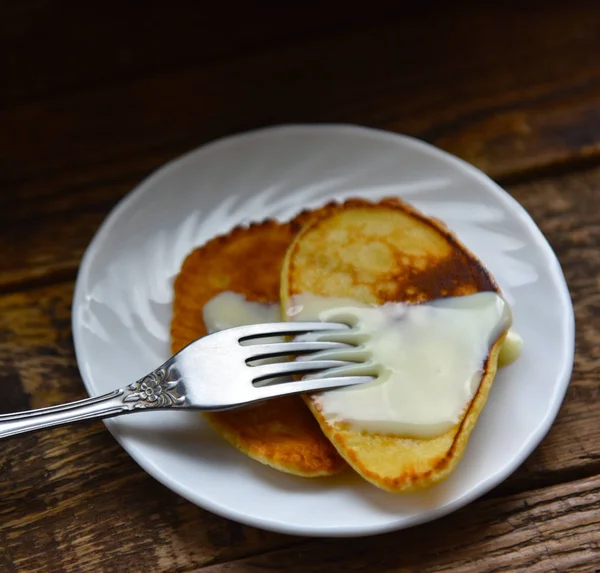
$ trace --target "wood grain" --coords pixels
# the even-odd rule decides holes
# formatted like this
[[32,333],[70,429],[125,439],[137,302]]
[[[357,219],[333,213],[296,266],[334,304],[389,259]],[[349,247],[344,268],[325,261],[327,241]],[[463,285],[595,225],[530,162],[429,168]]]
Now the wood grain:
[[90,10],[75,0],[60,0],[59,5],[37,0],[4,0],[0,5],[0,67],[3,71],[3,88],[0,94],[0,106],[5,107],[14,102],[58,96],[67,92],[88,89],[138,77],[202,64],[241,53],[252,52],[324,34],[333,34],[383,22],[394,16],[412,17],[413,13],[432,10],[425,5],[406,6],[383,3],[375,10],[364,11],[342,10],[334,3],[304,2],[302,10],[295,10],[292,17],[280,2],[268,0],[252,5],[240,2],[234,5],[214,3],[209,6],[190,0],[176,0],[167,7],[160,3],[147,3],[142,11],[139,5],[112,0],[105,0]]
[[[557,450],[569,451],[569,462],[563,465],[564,478],[600,474],[600,443],[597,417],[600,411],[595,411],[595,404],[600,404],[600,298],[598,294],[600,283],[600,214],[597,209],[600,184],[600,168],[556,178],[543,179],[532,183],[511,187],[510,192],[530,213],[543,232],[558,256],[571,294],[576,318],[576,345],[575,362],[572,381],[567,394],[568,398],[560,412],[563,427],[553,426],[547,438],[553,442],[553,447],[547,450],[538,449],[526,464],[541,469],[530,476],[542,485],[548,477],[542,469],[547,461],[552,465],[551,459]],[[568,407],[571,399],[581,403],[581,417]],[[587,444],[597,444],[592,451],[587,450]],[[579,468],[587,467],[586,474],[579,474]]]
[[471,10],[467,17],[459,10],[448,15],[448,19],[424,17],[416,21],[392,21],[384,26],[300,40],[279,49],[233,56],[215,63],[121,81],[117,83],[16,104],[0,110],[0,123],[3,127],[0,170],[9,183],[46,178],[69,169],[105,165],[108,174],[113,160],[160,150],[168,157],[219,136],[274,123],[306,121],[351,121],[414,134],[450,149],[496,175],[547,165],[574,155],[579,156],[597,152],[598,103],[600,95],[600,9],[581,8],[576,2],[564,7],[551,5],[540,11],[516,15],[511,11],[487,7]]
[[473,162],[494,177],[512,181],[561,166],[599,160],[600,114],[600,11],[574,3],[567,8],[553,5],[517,16],[499,8],[471,8],[468,20],[460,10],[448,14],[447,20],[422,13],[400,21],[393,19],[382,26],[297,38],[278,49],[239,54],[200,66],[166,70],[161,63],[154,75],[115,73],[113,80],[38,98],[0,108],[0,245],[0,289],[11,290],[17,285],[72,278],[85,246],[110,207],[151,171],[182,152],[222,135],[275,123],[314,121],[352,122],[416,135]]
[[429,524],[383,536],[351,540],[331,540],[315,541],[288,549],[259,555],[238,561],[202,568],[202,573],[233,573],[253,571],[286,571],[290,573],[344,571],[376,571],[380,573],[441,573],[455,571],[463,573],[497,573],[504,572],[543,573],[596,571],[600,561],[600,476],[560,486],[494,500],[480,501],[450,516]]
[[[220,560],[229,559],[292,543],[286,537],[242,526],[199,509],[170,491],[143,473],[131,460],[124,457],[116,443],[103,428],[96,425],[78,429],[72,436],[68,430],[58,430],[39,438],[26,438],[9,444],[3,455],[10,465],[0,471],[11,480],[8,488],[3,478],[3,496],[0,502],[1,536],[4,538],[0,554],[16,571],[39,572],[53,571],[76,572],[117,571],[178,571]],[[81,449],[75,456],[72,449],[73,438],[79,441]]]

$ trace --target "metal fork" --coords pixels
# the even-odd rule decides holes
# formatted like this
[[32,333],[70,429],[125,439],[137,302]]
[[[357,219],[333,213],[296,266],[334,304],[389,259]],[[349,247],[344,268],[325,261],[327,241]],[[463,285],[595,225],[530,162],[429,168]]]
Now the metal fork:
[[[351,376],[329,369],[351,365],[361,361],[360,353],[352,353],[348,325],[320,322],[258,324],[232,328],[215,333],[194,341],[155,370],[135,382],[106,394],[60,405],[17,413],[0,415],[0,438],[84,420],[113,417],[137,411],[169,409],[192,409],[206,411],[225,410],[280,396],[324,390],[363,383],[372,380],[372,376]],[[305,334],[317,332],[334,339],[338,334],[343,343],[329,340],[277,342],[259,341],[263,338]],[[332,351],[344,351],[340,356],[349,357],[351,361],[321,357],[319,353],[300,361],[284,361],[266,364],[263,359]],[[307,378],[281,382],[281,376],[318,373]],[[257,344],[243,344],[257,340]]]

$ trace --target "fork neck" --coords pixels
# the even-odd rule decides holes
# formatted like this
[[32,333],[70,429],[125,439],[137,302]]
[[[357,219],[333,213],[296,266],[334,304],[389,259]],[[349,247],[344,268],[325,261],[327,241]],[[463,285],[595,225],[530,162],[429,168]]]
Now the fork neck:
[[60,405],[22,412],[0,415],[0,438],[2,438],[85,420],[104,419],[121,415],[126,413],[148,409],[167,409],[173,407],[184,407],[187,399],[179,393],[178,377],[172,365],[165,365],[134,383],[106,394]]

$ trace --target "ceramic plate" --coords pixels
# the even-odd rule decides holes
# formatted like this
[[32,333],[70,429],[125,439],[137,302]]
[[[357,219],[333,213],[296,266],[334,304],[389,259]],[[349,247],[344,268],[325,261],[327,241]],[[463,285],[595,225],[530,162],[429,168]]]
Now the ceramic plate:
[[105,422],[125,450],[150,474],[183,497],[208,510],[246,524],[290,534],[330,536],[359,536],[404,528],[448,514],[487,492],[514,471],[539,443],[553,422],[569,381],[573,360],[574,338],[573,311],[565,281],[555,255],[530,217],[509,195],[478,170],[445,152],[410,138],[360,127],[336,125],[306,125],[270,128],[220,140],[173,161],[145,180],[114,209],[90,244],[79,270],[73,306],[73,329],[77,359],[88,393],[95,396],[137,379],[168,358],[173,279],[187,253],[196,246],[238,224],[273,217],[285,221],[304,208],[318,206],[329,200],[356,196],[373,199],[397,195],[426,213],[444,221],[493,273],[513,307],[515,328],[526,341],[521,359],[500,372],[458,469],[443,483],[423,493],[400,496],[384,493],[351,473],[337,478],[305,479],[282,474],[245,457],[212,432],[197,412],[145,412]]

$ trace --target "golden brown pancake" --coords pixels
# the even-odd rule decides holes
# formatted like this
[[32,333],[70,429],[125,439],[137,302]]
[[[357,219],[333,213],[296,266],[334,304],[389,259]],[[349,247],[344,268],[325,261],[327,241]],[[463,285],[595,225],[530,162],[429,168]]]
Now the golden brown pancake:
[[[362,200],[351,200],[341,205],[331,204],[315,213],[295,239],[287,253],[282,274],[281,298],[284,309],[291,304],[291,297],[304,293],[325,296],[350,298],[365,303],[382,304],[388,302],[419,303],[442,297],[466,295],[482,291],[499,291],[495,281],[476,258],[440,223],[425,216],[400,200],[390,199],[376,204]],[[498,355],[504,336],[500,338],[490,352],[482,381],[475,396],[466,408],[459,423],[449,431],[435,438],[421,439],[356,430],[348,424],[328,421],[320,410],[314,397],[304,397],[324,432],[347,462],[361,475],[379,487],[394,492],[405,492],[429,487],[447,477],[456,466],[465,449],[470,434],[485,403],[495,374]]]
[[[203,307],[211,298],[224,291],[232,291],[241,294],[249,300],[264,303],[279,303],[280,274],[284,256],[305,216],[301,214],[294,222],[285,224],[269,221],[245,228],[239,227],[224,236],[217,237],[188,255],[174,284],[173,318],[171,325],[172,352],[177,352],[194,340],[208,334],[203,319]],[[221,412],[205,413],[206,417],[215,430],[241,451],[256,460],[285,472],[310,477],[335,474],[348,467],[321,431],[318,424],[300,397],[294,396],[267,401],[251,407]]]

